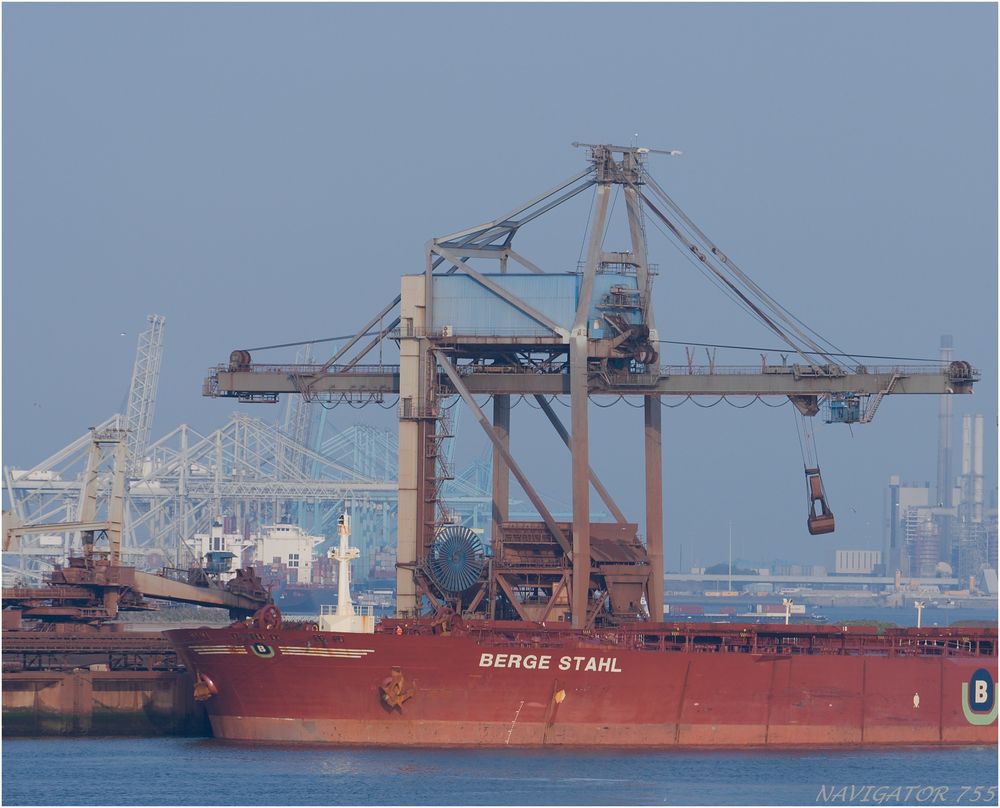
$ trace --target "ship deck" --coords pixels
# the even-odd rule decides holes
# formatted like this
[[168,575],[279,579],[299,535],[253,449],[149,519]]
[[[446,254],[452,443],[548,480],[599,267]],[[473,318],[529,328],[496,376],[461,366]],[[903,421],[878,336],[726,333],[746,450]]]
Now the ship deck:
[[394,619],[385,618],[377,626],[377,632],[411,634],[465,633],[493,647],[506,645],[519,648],[555,648],[590,644],[656,652],[780,655],[883,656],[939,657],[946,656],[993,658],[997,656],[997,627],[882,628],[875,626],[719,624],[713,623],[644,623],[614,629],[576,630],[566,627],[508,621],[476,622],[453,619],[445,625],[441,621]]

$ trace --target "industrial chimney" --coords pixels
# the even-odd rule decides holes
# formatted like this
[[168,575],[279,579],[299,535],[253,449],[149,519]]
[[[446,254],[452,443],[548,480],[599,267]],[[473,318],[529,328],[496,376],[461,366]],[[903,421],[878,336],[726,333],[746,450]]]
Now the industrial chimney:
[[[951,461],[952,446],[951,433],[952,407],[952,397],[947,395],[939,396],[939,444],[936,489],[936,503],[938,507],[947,508],[952,507],[952,484]],[[940,341],[940,358],[943,366],[947,366],[953,359],[953,339],[951,335],[942,335]]]
[[972,436],[971,415],[962,415],[962,458],[959,508],[963,519],[969,519],[973,499],[972,468]]
[[973,498],[972,521],[979,524],[983,521],[984,502],[983,493],[984,484],[983,471],[983,414],[975,415],[974,426],[973,449]]

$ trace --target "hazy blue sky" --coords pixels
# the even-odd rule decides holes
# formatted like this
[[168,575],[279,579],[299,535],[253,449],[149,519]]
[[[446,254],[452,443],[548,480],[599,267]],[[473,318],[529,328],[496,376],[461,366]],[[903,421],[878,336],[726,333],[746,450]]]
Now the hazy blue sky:
[[[630,142],[684,149],[680,159],[654,158],[651,170],[693,219],[765,288],[819,333],[851,352],[934,358],[941,333],[954,334],[956,353],[984,371],[976,396],[955,398],[955,444],[962,413],[986,415],[987,492],[995,491],[997,394],[997,7],[952,4],[868,5],[317,5],[3,5],[3,464],[30,467],[124,404],[137,334],[153,311],[168,317],[154,438],[185,421],[205,433],[226,423],[235,405],[200,397],[201,378],[233,349],[351,332],[397,291],[399,274],[422,271],[424,242],[499,214],[582,168],[585,155],[570,142]],[[724,558],[728,522],[745,556],[831,562],[833,548],[881,547],[882,496],[889,474],[933,483],[936,473],[937,399],[903,396],[886,399],[871,426],[818,428],[820,461],[839,530],[815,539],[805,532],[805,486],[790,406],[699,409],[690,402],[664,415],[667,565],[684,543],[686,563]],[[775,342],[723,297],[651,229],[651,259],[660,264],[656,301],[661,338],[769,347]],[[641,519],[641,411],[621,407],[593,411],[592,460],[632,518]],[[514,409],[514,448],[542,492],[568,500],[568,461],[532,409]],[[588,215],[585,194],[546,228],[524,230],[522,250],[551,271],[575,268]],[[475,457],[485,443],[465,418],[457,457]],[[391,424],[383,413],[349,410],[337,418]],[[718,362],[754,364],[757,354],[719,353]],[[280,410],[257,407],[252,413],[278,419]],[[682,362],[682,348],[670,348],[665,361]]]

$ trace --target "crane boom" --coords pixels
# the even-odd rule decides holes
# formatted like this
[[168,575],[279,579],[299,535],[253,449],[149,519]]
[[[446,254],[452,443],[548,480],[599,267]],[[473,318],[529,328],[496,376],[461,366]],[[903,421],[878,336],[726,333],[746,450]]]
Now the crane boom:
[[[589,394],[692,396],[815,396],[849,393],[876,396],[907,394],[968,394],[981,374],[965,362],[953,362],[945,367],[872,367],[860,372],[843,372],[838,369],[825,373],[798,365],[751,368],[713,368],[702,367],[664,368],[657,374],[617,374],[589,379]],[[400,379],[398,366],[360,366],[343,372],[335,365],[323,371],[315,367],[247,364],[239,368],[220,366],[212,369],[204,385],[204,394],[211,397],[235,397],[243,400],[274,401],[279,394],[301,393],[306,387],[314,397],[398,394]],[[477,394],[529,393],[539,395],[569,394],[569,373],[497,373],[482,369],[469,372],[463,377],[470,392]],[[451,384],[442,373],[440,383],[447,388]]]

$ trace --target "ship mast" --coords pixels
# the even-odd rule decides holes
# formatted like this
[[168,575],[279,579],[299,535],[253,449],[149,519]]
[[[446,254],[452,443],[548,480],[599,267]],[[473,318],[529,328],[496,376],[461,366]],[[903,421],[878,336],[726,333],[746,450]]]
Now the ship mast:
[[345,511],[338,519],[339,548],[332,548],[329,552],[330,558],[339,562],[338,573],[338,614],[354,614],[354,607],[350,592],[350,562],[360,557],[360,549],[349,546],[351,518],[349,513]]
[[360,557],[359,549],[350,546],[351,524],[350,514],[345,511],[338,519],[339,546],[330,550],[328,554],[331,559],[338,561],[338,602],[335,609],[329,606],[321,606],[319,625],[320,629],[327,631],[359,633],[372,633],[374,629],[374,616],[370,607],[365,614],[359,613],[353,603],[350,592],[350,563]]

